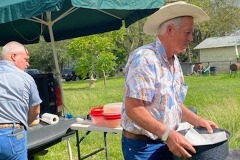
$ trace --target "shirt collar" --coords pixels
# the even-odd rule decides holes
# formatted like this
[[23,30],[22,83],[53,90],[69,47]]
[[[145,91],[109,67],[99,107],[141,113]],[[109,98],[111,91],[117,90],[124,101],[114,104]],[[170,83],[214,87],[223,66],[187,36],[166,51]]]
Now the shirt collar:
[[[157,53],[160,54],[160,55],[163,59],[166,63],[167,61],[167,65],[168,63],[169,65],[168,60],[165,49],[159,38],[157,37],[155,42],[154,43],[155,50],[159,52]],[[173,62],[175,62],[176,56],[177,55],[173,55]]]
[[13,62],[6,60],[1,60],[0,63],[4,64],[5,65],[12,65],[16,66]]

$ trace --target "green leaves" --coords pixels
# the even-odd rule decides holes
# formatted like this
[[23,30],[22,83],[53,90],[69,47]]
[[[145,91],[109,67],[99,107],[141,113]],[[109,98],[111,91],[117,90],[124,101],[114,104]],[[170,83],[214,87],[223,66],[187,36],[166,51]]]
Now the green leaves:
[[[28,45],[27,47],[30,54],[30,68],[35,68],[39,69],[43,71],[46,69],[44,68],[50,67],[54,70],[55,70],[55,66],[53,57],[53,53],[51,44],[44,41],[43,38],[40,38],[40,42],[37,44]],[[69,60],[69,58],[66,53],[66,47],[69,41],[70,40],[67,40],[63,41],[55,42],[56,47],[57,51],[58,61],[59,59],[59,65],[61,69],[64,67]]]
[[115,60],[118,59],[113,55],[112,51],[115,45],[113,39],[112,41],[112,37],[107,34],[102,34],[100,35],[96,35],[78,38],[74,39],[68,46],[68,51],[69,55],[73,58],[78,59],[76,66],[76,72],[82,76],[83,78],[87,78],[88,76],[94,74],[92,75],[104,76],[110,74],[111,71],[113,71],[116,64]]
[[115,56],[110,52],[101,52],[99,55],[98,59],[96,63],[96,71],[98,75],[103,76],[103,72],[104,73],[107,75],[108,75],[113,71],[114,71],[117,64],[116,64],[115,60],[117,59],[116,56]]

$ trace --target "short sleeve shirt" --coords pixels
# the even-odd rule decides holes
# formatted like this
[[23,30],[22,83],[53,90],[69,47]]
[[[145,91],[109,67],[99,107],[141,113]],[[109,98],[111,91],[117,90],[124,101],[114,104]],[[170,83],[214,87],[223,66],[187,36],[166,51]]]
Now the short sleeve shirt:
[[3,123],[14,123],[12,122],[19,123],[19,122],[23,123],[26,128],[28,128],[28,121],[27,123],[28,118],[28,114],[29,108],[39,104],[43,101],[40,98],[38,90],[35,82],[33,78],[28,74],[16,67],[14,63],[9,61],[5,61],[3,60],[1,61],[0,62],[0,122]]
[[[144,101],[144,104],[148,112],[157,120],[165,125],[171,129],[176,129],[181,120],[182,115],[181,106],[185,98],[187,90],[187,86],[184,84],[184,80],[180,64],[178,60],[177,56],[174,55],[174,60],[173,65],[175,70],[172,72],[166,55],[165,50],[159,39],[158,39],[152,43],[141,47],[132,52],[129,56],[128,61],[126,65],[126,77],[124,99],[127,97],[135,98]],[[133,133],[146,135],[153,139],[157,139],[158,137],[140,127],[126,115],[125,107],[125,103],[123,100],[122,118],[121,122],[121,126],[126,130]]]

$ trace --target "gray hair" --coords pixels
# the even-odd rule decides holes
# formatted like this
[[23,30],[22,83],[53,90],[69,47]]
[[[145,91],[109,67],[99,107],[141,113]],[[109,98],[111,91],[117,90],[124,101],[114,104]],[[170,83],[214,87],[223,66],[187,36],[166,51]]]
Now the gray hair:
[[171,19],[167,21],[166,21],[160,25],[158,31],[158,35],[163,35],[166,29],[169,24],[173,24],[175,27],[179,28],[180,27],[182,23],[182,18],[184,17],[177,17],[172,19]]
[[16,54],[21,53],[24,51],[22,50],[26,51],[27,55],[28,53],[26,49],[22,44],[15,41],[12,41],[8,43],[2,48],[1,58],[3,59],[6,57],[4,56],[10,55],[14,53]]

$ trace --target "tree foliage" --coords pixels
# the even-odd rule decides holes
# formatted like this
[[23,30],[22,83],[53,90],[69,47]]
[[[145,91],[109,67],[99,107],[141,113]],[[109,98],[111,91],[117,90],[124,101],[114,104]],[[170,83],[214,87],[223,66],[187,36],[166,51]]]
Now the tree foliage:
[[111,51],[114,47],[113,39],[106,34],[102,34],[100,35],[95,35],[84,37],[73,39],[68,46],[68,52],[71,57],[76,59],[78,60],[76,64],[76,73],[80,74],[84,79],[88,76],[95,75],[97,74],[99,76],[109,74],[111,70],[113,70],[116,65],[116,63],[114,62],[116,58]]
[[[30,45],[27,46],[28,49],[30,54],[30,68],[35,68],[39,69],[43,71],[48,67],[51,67],[54,71],[55,69],[55,65],[53,56],[53,52],[52,48],[51,43],[49,43],[45,42],[43,38],[40,38],[40,40],[38,44],[34,44]],[[64,65],[65,66],[69,59],[67,56],[66,51],[66,45],[67,45],[69,40],[67,40],[63,41],[55,42],[57,55],[59,63],[60,69],[61,71]]]
[[149,36],[143,33],[143,30],[142,30],[144,22],[146,21],[146,18],[145,18],[134,23],[127,28],[122,27],[120,30],[107,33],[111,38],[114,41],[115,45],[113,49],[113,52],[114,54],[117,58],[116,62],[119,68],[125,66],[129,53],[130,53],[135,49],[147,43],[148,43],[154,39],[155,39],[155,37]]
[[116,56],[115,56],[110,52],[100,52],[98,59],[96,63],[96,71],[97,75],[102,76],[100,77],[104,77],[104,84],[106,84],[106,75],[110,75],[112,71],[114,71],[117,64],[116,64],[115,60],[117,59]]
[[184,53],[179,57],[182,62],[186,61],[190,61],[189,57],[191,57],[196,63],[198,54],[198,50],[194,50],[193,48],[207,38],[212,37],[217,37],[226,36],[231,34],[240,28],[240,21],[239,17],[240,13],[240,6],[238,5],[237,5],[239,0],[187,0],[186,1],[192,4],[194,4],[200,7],[205,11],[206,11],[210,18],[210,20],[205,22],[197,23],[193,35],[193,43],[189,45],[191,46],[189,48],[189,52]]
[[237,1],[240,1],[238,0],[219,0],[212,3],[211,4],[211,9],[209,12],[210,17],[212,17],[210,23],[212,26],[209,25],[209,35],[212,36],[226,36],[231,34],[237,30],[239,30],[240,25],[240,21],[239,17],[240,13],[240,6],[236,6]]

